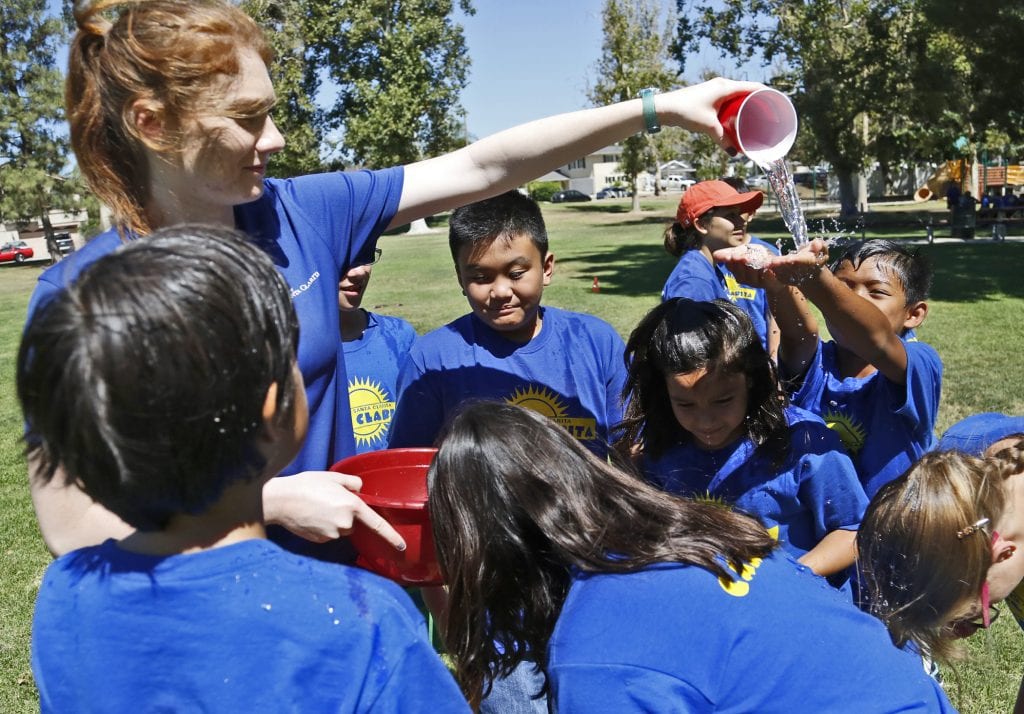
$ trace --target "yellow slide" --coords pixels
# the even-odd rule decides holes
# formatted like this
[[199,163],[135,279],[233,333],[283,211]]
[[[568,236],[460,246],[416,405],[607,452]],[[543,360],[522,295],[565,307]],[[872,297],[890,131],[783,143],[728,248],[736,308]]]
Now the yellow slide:
[[962,183],[962,175],[963,161],[946,161],[927,180],[924,186],[918,188],[914,195],[914,200],[920,202],[945,197],[947,187],[950,182]]

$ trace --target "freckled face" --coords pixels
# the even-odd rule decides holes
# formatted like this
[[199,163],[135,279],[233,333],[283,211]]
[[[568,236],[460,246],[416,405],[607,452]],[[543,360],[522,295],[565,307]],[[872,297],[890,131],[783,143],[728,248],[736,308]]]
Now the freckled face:
[[680,426],[692,436],[697,446],[704,450],[715,450],[727,446],[746,434],[745,418],[748,402],[748,389],[746,377],[741,373],[709,372],[701,369],[690,373],[666,375],[666,385],[673,413]]
[[174,190],[189,197],[190,202],[228,206],[240,205],[257,199],[264,193],[263,180],[270,157],[284,147],[284,139],[268,114],[275,101],[275,94],[266,68],[259,56],[251,50],[243,50],[239,57],[239,72],[222,91],[221,109],[194,118],[186,122],[180,171]]
[[543,288],[549,285],[555,258],[550,252],[544,257],[527,234],[519,234],[511,238],[500,237],[483,246],[466,246],[460,249],[457,258],[457,271],[459,282],[475,315],[482,321],[511,341],[525,343],[536,335],[540,327],[538,318]]

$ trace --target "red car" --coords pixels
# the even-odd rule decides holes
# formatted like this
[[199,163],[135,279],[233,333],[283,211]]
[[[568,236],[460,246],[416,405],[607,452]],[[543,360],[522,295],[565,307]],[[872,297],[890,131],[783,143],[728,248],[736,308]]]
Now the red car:
[[27,245],[24,241],[17,241],[8,243],[0,246],[0,263],[12,261],[16,263],[22,263],[26,260],[33,257],[34,253],[33,249]]

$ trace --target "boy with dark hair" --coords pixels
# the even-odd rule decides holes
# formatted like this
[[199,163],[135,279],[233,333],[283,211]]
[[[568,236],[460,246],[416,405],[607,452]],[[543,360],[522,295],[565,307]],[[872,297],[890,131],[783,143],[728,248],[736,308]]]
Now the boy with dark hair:
[[[420,616],[399,588],[366,572],[292,555],[267,540],[262,521],[262,486],[294,458],[307,432],[308,410],[302,377],[296,364],[298,324],[285,283],[266,255],[234,230],[219,227],[185,226],[160,230],[93,263],[72,286],[44,305],[25,332],[18,357],[17,387],[25,418],[29,454],[40,466],[40,478],[51,480],[59,468],[72,476],[92,499],[138,529],[127,537],[67,553],[48,568],[39,591],[33,627],[32,664],[43,711],[69,711],[99,700],[105,710],[231,710],[430,711],[465,708],[454,682],[426,640]],[[383,519],[365,507],[364,522],[383,526]]]
[[[941,391],[942,363],[934,348],[917,341],[914,331],[923,323],[928,311],[927,299],[933,274],[925,257],[898,243],[886,240],[857,241],[845,247],[827,269],[828,251],[823,241],[815,240],[805,249],[779,257],[762,256],[755,262],[761,269],[748,266],[749,248],[716,252],[716,258],[725,262],[745,281],[759,281],[768,291],[781,332],[779,363],[791,391],[793,403],[818,414],[838,433],[852,457],[869,498],[886,483],[896,478],[935,443],[934,427]],[[817,324],[803,300],[804,296],[819,308],[833,340],[826,342],[818,338]]]
[[454,210],[450,220],[449,241],[459,283],[470,304],[472,312],[418,339],[399,376],[399,401],[391,431],[391,447],[432,445],[448,417],[468,399],[495,399],[531,408],[553,419],[595,452],[607,453],[610,429],[621,420],[621,392],[624,384],[623,341],[609,324],[592,316],[541,306],[542,291],[550,282],[554,267],[554,255],[549,252],[546,228],[538,204],[515,190]]

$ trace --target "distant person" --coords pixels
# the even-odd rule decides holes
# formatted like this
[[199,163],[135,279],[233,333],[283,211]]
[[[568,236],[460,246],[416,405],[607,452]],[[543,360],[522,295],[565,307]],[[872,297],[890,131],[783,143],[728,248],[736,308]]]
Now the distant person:
[[542,305],[543,289],[550,284],[556,266],[543,217],[536,202],[514,190],[455,210],[449,219],[449,243],[459,285],[468,301],[471,312],[417,339],[399,376],[399,402],[391,429],[391,447],[422,447],[434,445],[445,422],[469,400],[494,399],[529,407],[554,420],[597,454],[606,454],[614,426],[622,419],[621,395],[626,375],[623,359],[624,342],[609,324],[593,316]]
[[[819,415],[839,436],[850,455],[869,498],[935,445],[934,427],[940,399],[943,364],[934,348],[917,340],[915,331],[927,318],[932,269],[924,255],[901,244],[885,240],[857,241],[841,248],[830,264],[826,245],[817,239],[800,251],[777,257],[767,256],[757,269],[750,269],[747,255],[738,251],[721,251],[715,255],[744,277],[782,295],[776,315],[782,333],[779,356],[780,369],[795,404]],[[819,338],[817,322],[804,301],[804,297],[820,309],[832,339],[827,342]]]
[[[493,196],[657,122],[705,132],[729,149],[716,110],[729,97],[762,88],[762,84],[718,79],[647,98],[550,117],[505,130],[454,152],[402,166],[370,171],[328,172],[282,180],[267,178],[268,164],[285,143],[270,114],[278,100],[268,73],[272,50],[262,30],[236,4],[220,0],[154,0],[124,4],[98,0],[73,4],[77,30],[71,43],[66,93],[69,133],[77,164],[93,193],[112,210],[114,226],[42,275],[30,304],[29,321],[41,305],[73,283],[88,264],[130,240],[141,239],[161,227],[187,221],[219,224],[245,231],[273,260],[291,287],[302,328],[298,356],[311,406],[309,437],[296,459],[265,490],[264,510],[274,539],[294,551],[329,559],[344,559],[343,540],[355,514],[364,513],[351,476],[325,471],[332,463],[355,452],[344,357],[339,355],[338,283],[359,257],[372,252],[381,233],[429,215]],[[45,543],[56,554],[129,533],[132,528],[84,496],[72,479],[67,487],[49,487],[31,474],[33,501]],[[390,526],[382,534],[397,548],[403,540]]]
[[955,182],[950,182],[947,188],[946,195],[947,209],[951,211],[955,210],[960,206],[961,192],[960,186]]
[[[458,689],[428,641],[421,616],[399,587],[368,572],[293,555],[265,539],[262,487],[296,456],[308,429],[308,408],[296,356],[299,326],[288,287],[267,256],[241,234],[228,228],[185,225],[160,231],[95,261],[74,284],[41,307],[25,334],[18,356],[17,385],[28,429],[27,440],[41,479],[63,481],[59,465],[75,475],[87,495],[136,529],[129,535],[65,554],[47,569],[37,597],[32,638],[32,666],[42,711],[236,711],[429,712],[466,710]],[[364,505],[360,518],[372,529],[385,525],[383,519]]]
[[357,264],[346,272],[338,286],[341,337],[349,382],[348,393],[357,453],[386,448],[390,426],[397,401],[397,380],[400,369],[416,338],[414,327],[401,318],[370,312],[360,307],[373,267],[380,259],[383,251],[379,248],[370,256],[356,260]]
[[822,576],[835,576],[840,585],[855,558],[854,541],[867,501],[856,472],[837,437],[818,416],[795,407],[786,407],[774,365],[755,335],[750,320],[740,309],[726,301],[702,302],[677,297],[659,305],[645,316],[631,334],[625,351],[629,369],[620,453],[634,456],[647,481],[675,495],[720,500],[762,520],[786,551]]
[[428,474],[429,505],[440,566],[452,594],[446,642],[463,692],[475,705],[496,678],[534,659],[540,667],[538,678],[554,712],[649,712],[953,712],[944,692],[921,668],[920,659],[893,646],[884,626],[780,550],[758,521],[718,504],[673,497],[595,456],[556,423],[527,410],[498,402],[469,405],[451,423]]

